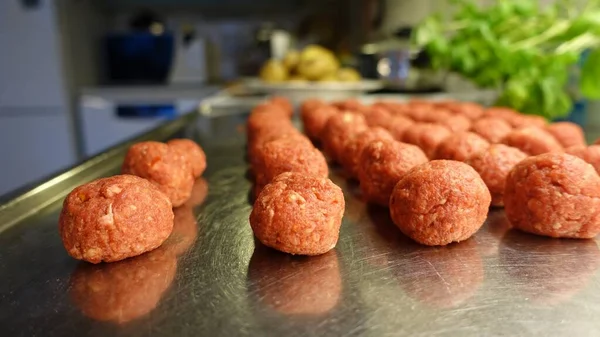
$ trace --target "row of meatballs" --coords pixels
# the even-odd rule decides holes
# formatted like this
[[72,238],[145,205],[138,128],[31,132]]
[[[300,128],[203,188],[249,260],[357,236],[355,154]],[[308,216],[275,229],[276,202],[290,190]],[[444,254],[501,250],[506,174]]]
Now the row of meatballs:
[[74,258],[94,263],[118,261],[156,249],[164,243],[173,231],[174,217],[173,207],[180,207],[190,199],[196,178],[200,177],[206,168],[206,156],[201,147],[190,139],[175,139],[165,143],[150,141],[137,143],[130,147],[123,162],[120,175],[99,179],[80,186],[71,191],[64,201],[59,220],[59,231],[64,246],[68,254]]
[[[523,115],[510,109],[497,107],[486,109],[474,103],[444,101],[440,102],[412,101],[407,103],[379,102],[368,107],[355,100],[327,104],[318,100],[310,100],[303,103],[301,113],[305,131],[313,140],[321,143],[324,151],[331,160],[340,164],[348,176],[359,181],[363,198],[368,202],[390,207],[391,218],[405,234],[423,244],[441,245],[466,239],[479,229],[486,217],[488,205],[503,206],[506,202],[506,212],[514,226],[529,232],[556,237],[586,238],[595,236],[600,230],[597,218],[597,189],[587,187],[583,195],[573,194],[584,186],[595,186],[599,179],[594,169],[598,167],[599,145],[586,146],[583,130],[575,124],[567,122],[549,124],[541,117]],[[538,175],[544,176],[543,185]],[[580,206],[587,210],[579,211]]]

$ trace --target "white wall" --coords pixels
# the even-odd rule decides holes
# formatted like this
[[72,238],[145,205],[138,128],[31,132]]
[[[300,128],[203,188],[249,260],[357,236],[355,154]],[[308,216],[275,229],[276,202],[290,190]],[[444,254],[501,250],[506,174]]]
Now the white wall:
[[75,159],[67,102],[66,86],[63,73],[60,38],[53,0],[41,0],[41,5],[34,9],[23,9],[21,1],[13,0],[7,1],[1,0],[0,5],[0,194],[46,176],[73,163]]

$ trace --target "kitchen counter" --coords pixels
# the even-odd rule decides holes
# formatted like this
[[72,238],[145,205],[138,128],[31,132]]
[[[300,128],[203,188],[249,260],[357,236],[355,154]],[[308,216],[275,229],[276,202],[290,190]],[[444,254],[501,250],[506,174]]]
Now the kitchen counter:
[[[187,115],[154,130],[133,141],[119,145],[3,204],[0,209],[0,326],[5,336],[285,336],[600,336],[600,277],[600,251],[597,240],[558,240],[529,235],[511,229],[502,210],[492,209],[483,228],[470,240],[444,247],[427,247],[416,244],[401,234],[391,222],[386,209],[367,206],[356,197],[357,185],[344,180],[336,168],[332,168],[332,180],[343,188],[346,200],[346,212],[336,250],[319,257],[290,256],[266,248],[254,240],[248,221],[251,205],[248,198],[251,187],[245,160],[244,113],[219,116]],[[63,198],[73,187],[99,177],[117,174],[125,151],[132,142],[149,139],[164,140],[175,137],[191,137],[206,149],[208,169],[195,186],[195,207],[177,210],[178,256],[170,255],[165,248],[117,263],[92,265],[74,260],[64,252],[57,230],[57,221]]]

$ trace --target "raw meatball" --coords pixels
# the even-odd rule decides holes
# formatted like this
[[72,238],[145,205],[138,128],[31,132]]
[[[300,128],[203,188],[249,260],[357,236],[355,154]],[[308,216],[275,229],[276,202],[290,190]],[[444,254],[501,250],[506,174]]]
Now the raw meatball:
[[294,109],[292,104],[288,98],[280,96],[275,96],[271,98],[270,98],[268,102],[279,107],[284,110],[286,114],[290,117],[292,117],[294,112]]
[[187,139],[173,139],[166,143],[174,150],[178,152],[182,156],[191,164],[192,172],[195,178],[200,177],[205,170],[207,164],[206,161],[206,156],[204,152],[200,146],[195,142],[191,140]]
[[483,224],[486,219],[491,200],[490,192],[477,172],[469,166],[461,162],[444,160],[435,160],[417,167],[407,173],[396,185],[390,199],[390,213],[393,221],[403,233],[419,243],[432,246],[437,245],[444,245],[465,240],[472,236]]
[[347,140],[345,144],[340,158],[340,162],[342,166],[347,172],[350,177],[358,177],[358,168],[361,155],[365,147],[370,143],[377,140],[393,140],[392,135],[384,129],[377,127],[368,129],[357,134],[353,137]]
[[149,180],[157,186],[164,193],[168,196],[174,208],[180,206],[190,197],[194,181],[194,177],[191,165],[188,161],[166,144],[158,142],[149,141],[135,144],[130,147],[125,157],[121,170],[123,174],[129,174],[138,176]]
[[250,280],[249,295],[257,301],[260,305],[268,307],[281,314],[292,316],[296,315],[304,317],[308,315],[316,316],[325,314],[331,311],[337,306],[342,294],[342,281],[338,258],[335,249],[324,254],[307,258],[301,258],[278,252],[258,243],[255,247],[248,268],[248,279]]
[[327,105],[325,102],[319,99],[308,99],[304,101],[303,102],[300,107],[301,114],[302,114],[308,111],[313,110],[321,106]]
[[515,147],[530,155],[537,155],[549,152],[559,152],[563,151],[563,147],[558,142],[552,135],[540,128],[536,127],[526,127],[524,128],[516,129],[510,132],[502,141],[503,144]]
[[259,186],[263,186],[269,183],[278,175],[285,172],[295,172],[309,174],[321,177],[327,177],[329,172],[327,163],[323,155],[310,143],[299,141],[291,136],[290,138],[282,138],[266,143],[260,148],[256,159],[254,168],[256,176],[256,182]]
[[248,142],[251,143],[261,136],[267,133],[275,132],[276,133],[295,128],[289,118],[281,111],[283,110],[270,106],[267,110],[256,110],[249,115],[246,125]]
[[441,124],[442,121],[447,119],[454,115],[449,111],[445,109],[439,108],[435,108],[430,110],[428,114],[423,116],[420,120],[421,122],[428,123]]
[[470,132],[462,132],[460,133],[456,133],[444,139],[437,148],[434,155],[436,159],[444,159],[460,161],[464,161],[473,155],[486,150],[491,145],[485,139],[474,133]]
[[404,132],[403,139],[404,142],[416,145],[422,149],[429,158],[433,158],[436,149],[441,142],[452,134],[450,130],[443,126],[435,124],[429,124],[425,123],[423,124],[416,124],[414,125]]
[[168,237],[172,231],[174,215],[172,209],[172,205],[167,196],[147,180],[135,176],[125,175],[118,175],[112,177],[99,179],[75,188],[65,199],[59,220],[59,229],[63,244],[69,255],[76,259],[83,260],[93,263],[118,261],[141,254],[159,247]]
[[409,118],[401,115],[392,117],[388,130],[394,138],[400,142],[403,138],[404,132],[411,127],[415,123]]
[[450,131],[455,132],[461,132],[466,131],[470,129],[472,124],[470,119],[464,116],[460,115],[452,115],[447,118],[439,122],[439,124],[446,126]]
[[433,112],[434,107],[429,104],[411,104],[406,111],[405,115],[415,121],[419,122],[423,122],[432,117],[430,117]]
[[474,155],[466,162],[470,165],[478,172],[490,191],[492,198],[491,206],[503,206],[505,201],[503,201],[506,177],[512,168],[518,163],[528,157],[525,153],[516,148],[507,146],[502,144],[493,144],[487,150]]
[[566,149],[566,153],[573,155],[582,159],[593,166],[600,175],[600,145],[593,145],[589,146],[581,145],[579,146],[573,146]]
[[461,115],[471,120],[476,120],[480,118],[484,115],[484,108],[480,105],[476,103],[468,102],[457,102],[446,107],[446,108],[450,110],[456,114]]
[[471,131],[475,132],[487,140],[491,143],[498,143],[505,137],[513,130],[510,124],[504,120],[500,118],[494,117],[486,117],[476,121],[472,124]]
[[592,166],[581,159],[565,153],[548,153],[525,159],[515,166],[507,176],[504,200],[506,214],[513,226],[521,230],[535,234],[553,237],[576,238],[594,238],[600,231],[600,178]]
[[317,107],[310,110],[301,110],[301,117],[303,124],[304,132],[310,139],[315,140],[319,139],[320,135],[328,120],[332,116],[340,112],[335,108],[328,105],[322,105]]
[[586,144],[584,133],[583,129],[578,125],[574,123],[568,122],[559,122],[548,125],[545,130],[547,131],[556,138],[559,143],[565,148],[573,146],[585,146]]
[[365,118],[368,126],[373,127],[381,127],[385,129],[389,129],[390,127],[392,116],[390,112],[386,109],[377,106],[373,106],[368,109],[364,114]]
[[250,224],[255,235],[264,245],[290,254],[309,255],[318,255],[326,253],[335,247],[339,236],[339,231],[345,206],[342,190],[327,178],[290,172],[278,176],[262,190],[255,203],[250,216]]
[[516,128],[531,127],[545,128],[547,124],[547,120],[540,116],[526,115],[522,114],[518,114],[518,115],[514,117],[507,120],[512,126]]
[[288,130],[281,130],[281,132],[266,133],[248,145],[248,153],[249,161],[251,165],[251,169],[254,170],[261,155],[261,150],[264,144],[280,139],[286,139],[291,138],[299,143],[304,143],[303,146],[313,147],[313,146],[309,139],[293,128]]
[[159,303],[164,293],[170,286],[175,278],[177,267],[177,258],[161,248],[140,256],[115,263],[98,265],[80,264],[71,275],[69,293],[73,302],[85,316],[98,321],[122,324],[142,317],[150,313]]
[[356,99],[346,99],[348,100],[333,102],[332,105],[340,110],[345,110],[357,112],[364,112],[368,111],[369,107],[363,104],[363,103]]
[[521,114],[515,110],[505,107],[491,107],[486,110],[485,111],[483,116],[481,117],[486,117],[499,118],[504,120],[507,121],[512,119]]
[[391,193],[396,183],[411,169],[416,166],[427,162],[428,160],[424,152],[414,145],[398,142],[394,140],[378,140],[367,145],[362,152],[359,162],[358,175],[361,191],[366,201],[384,206],[388,206]]
[[323,147],[323,151],[330,157],[333,162],[338,162],[345,142],[349,138],[353,135],[368,129],[365,118],[360,114],[344,112],[344,113],[335,114],[329,118],[321,133],[321,139]]

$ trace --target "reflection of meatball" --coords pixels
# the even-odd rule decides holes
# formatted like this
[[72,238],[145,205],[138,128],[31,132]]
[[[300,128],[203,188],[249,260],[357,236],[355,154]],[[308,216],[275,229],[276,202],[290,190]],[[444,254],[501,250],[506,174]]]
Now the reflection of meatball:
[[499,254],[500,265],[510,278],[515,289],[534,302],[544,305],[555,305],[570,299],[575,294],[586,287],[598,268],[600,260],[600,252],[595,241],[591,240],[557,240],[526,234],[511,229],[505,234],[500,243]]
[[548,125],[545,130],[547,131],[556,138],[559,143],[565,148],[573,146],[585,146],[586,144],[584,133],[583,129],[578,125],[574,123],[568,122],[559,122]]
[[392,117],[390,122],[388,130],[396,140],[401,141],[403,137],[405,131],[411,127],[414,123],[410,118],[399,115]]
[[428,160],[424,153],[416,146],[391,140],[378,140],[367,145],[364,149],[359,160],[358,175],[361,191],[365,199],[370,202],[384,206],[388,206],[390,195],[396,183],[411,169],[416,166],[427,162]]
[[500,118],[494,117],[486,117],[476,121],[472,124],[471,131],[478,134],[487,140],[491,143],[498,143],[512,131],[512,126],[504,120]]
[[84,315],[95,320],[112,322],[122,324],[144,316],[153,310],[158,304],[165,291],[170,287],[176,273],[177,259],[161,248],[137,257],[114,263],[97,265],[80,264],[76,269],[71,277],[70,295],[76,306],[80,308]]
[[176,256],[180,256],[189,250],[196,240],[198,233],[198,227],[196,217],[192,208],[183,206],[173,210],[174,214],[174,224],[172,233],[163,245],[164,248]]
[[465,240],[474,234],[482,225],[486,218],[491,200],[491,196],[484,182],[473,168],[461,162],[444,160],[436,160],[416,167],[410,171],[398,182],[393,191],[390,200],[390,211],[392,219],[404,234],[418,242],[427,245],[444,245]]
[[345,145],[340,158],[340,162],[342,166],[347,172],[350,177],[358,177],[358,169],[360,157],[365,147],[371,142],[384,139],[393,140],[393,138],[389,132],[379,127],[375,127],[362,131],[346,141]]
[[251,282],[250,290],[256,292],[261,303],[270,307],[280,313],[287,315],[318,315],[327,313],[335,307],[339,301],[342,289],[342,284],[338,259],[335,251],[330,251],[319,256],[310,257],[292,256],[274,251],[267,247],[257,243],[248,268],[248,277]]
[[157,188],[146,180],[138,177],[126,175],[120,175],[107,178],[102,178],[76,188],[67,196],[64,202],[59,221],[59,230],[65,248],[72,257],[93,263],[118,261],[130,257],[155,249],[165,241],[173,229],[173,213],[171,203],[167,197]]
[[[403,290],[411,297],[436,309],[456,307],[470,298],[477,292],[484,279],[484,273],[483,264],[475,243],[472,239],[461,243],[440,247],[411,247],[410,254],[404,255],[407,260],[402,263],[395,263],[389,267],[397,277]],[[414,269],[415,265],[419,267],[419,272],[415,274]]]
[[321,133],[326,124],[328,119],[332,116],[338,113],[337,109],[331,106],[327,105],[322,105],[315,108],[308,110],[302,110],[301,114],[301,118],[303,123],[303,128],[306,135],[313,140],[319,139]]
[[316,175],[320,177],[327,177],[329,172],[327,163],[324,157],[308,140],[304,141],[300,141],[293,137],[277,139],[266,143],[259,149],[255,162],[254,168],[256,176],[256,181],[259,186],[267,184],[278,175],[285,172],[296,172]]
[[287,253],[303,255],[320,255],[334,248],[337,242],[345,205],[342,190],[329,179],[310,175],[288,172],[278,176],[262,190],[254,204],[250,217],[250,224],[255,235],[264,245]]
[[501,144],[493,144],[487,150],[474,155],[466,162],[470,165],[478,172],[488,188],[492,196],[492,206],[504,206],[503,198],[506,178],[509,172],[516,164],[525,159],[527,155],[518,149]]
[[202,175],[206,168],[206,156],[204,152],[200,146],[195,142],[189,139],[173,139],[166,143],[174,150],[179,152],[180,155],[190,162],[192,170],[194,177],[198,177]]
[[581,145],[579,146],[573,146],[566,149],[566,153],[573,155],[582,159],[593,166],[600,175],[600,145],[593,145],[589,146]]
[[130,147],[125,157],[122,167],[121,173],[135,175],[147,179],[153,183],[164,193],[168,196],[174,207],[180,206],[190,197],[192,188],[194,183],[194,178],[190,162],[180,155],[166,144],[152,141],[136,143]]
[[373,106],[369,110],[364,113],[365,118],[368,126],[373,127],[381,127],[387,129],[391,128],[390,127],[392,116],[390,112],[386,109],[381,107]]
[[544,130],[537,127],[526,127],[524,128],[516,129],[510,132],[502,141],[503,144],[515,147],[530,155],[537,155],[549,152],[558,152],[563,151],[563,148],[554,137]]
[[434,157],[437,159],[444,159],[460,161],[464,161],[473,155],[487,149],[490,145],[487,141],[475,133],[469,132],[462,132],[453,134],[442,141],[436,149]]
[[428,124],[416,124],[412,126],[404,132],[403,139],[404,142],[416,145],[422,149],[429,158],[433,158],[437,146],[446,138],[451,135],[451,131],[443,126],[435,124]]
[[600,232],[600,178],[592,167],[581,159],[571,155],[562,153],[549,153],[528,158],[520,162],[512,169],[507,177],[504,200],[506,213],[513,226],[527,232],[554,237],[581,238],[592,238]]
[[206,198],[208,193],[208,182],[204,178],[200,177],[195,181],[192,189],[192,193],[190,197],[183,206],[190,207],[194,207],[202,204]]
[[367,125],[364,116],[354,113],[348,113],[346,112],[333,115],[327,121],[321,133],[321,139],[323,146],[323,150],[332,160],[336,162],[339,160],[341,151],[343,151],[343,146],[347,138],[354,134],[358,133],[367,129]]

